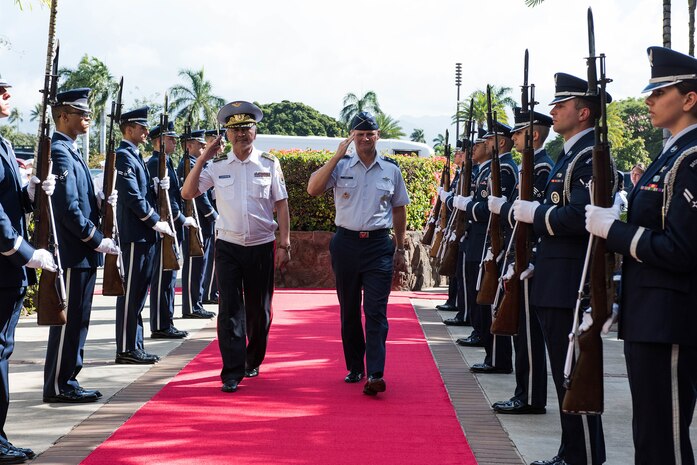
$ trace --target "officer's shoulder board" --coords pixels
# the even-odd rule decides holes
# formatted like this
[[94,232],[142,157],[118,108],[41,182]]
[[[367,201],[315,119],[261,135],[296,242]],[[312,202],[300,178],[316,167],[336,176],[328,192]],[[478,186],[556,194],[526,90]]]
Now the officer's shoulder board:
[[215,163],[220,161],[228,159],[227,158],[227,154],[224,153],[220,155],[213,158],[212,162]]
[[272,161],[275,162],[277,159],[277,157],[266,152],[262,152],[261,157]]
[[350,159],[351,157],[352,156],[347,154],[343,156],[342,159]]
[[386,156],[381,157],[386,161],[391,163],[398,167],[400,167],[399,166],[398,162],[394,159]]

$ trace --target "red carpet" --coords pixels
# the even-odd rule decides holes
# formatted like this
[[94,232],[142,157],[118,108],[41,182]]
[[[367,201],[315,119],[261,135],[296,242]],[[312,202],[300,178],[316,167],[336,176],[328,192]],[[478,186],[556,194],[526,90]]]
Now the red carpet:
[[345,371],[340,338],[338,302],[334,290],[299,291],[277,290],[274,300],[274,315],[268,353],[258,378],[244,379],[236,393],[227,394],[220,391],[218,342],[212,343],[193,360],[160,392],[86,459],[82,464],[299,464],[474,465],[476,461],[465,439],[406,293],[393,293],[388,310],[390,324],[385,375],[388,390],[374,398],[362,394],[363,383],[350,385],[343,382]]

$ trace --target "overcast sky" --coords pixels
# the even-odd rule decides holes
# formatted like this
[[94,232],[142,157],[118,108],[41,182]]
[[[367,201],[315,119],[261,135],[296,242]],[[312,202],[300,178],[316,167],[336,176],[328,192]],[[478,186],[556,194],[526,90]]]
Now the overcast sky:
[[[228,101],[239,99],[267,103],[287,100],[303,102],[330,116],[338,117],[345,93],[375,91],[384,112],[405,123],[413,120],[425,127],[429,143],[454,112],[456,99],[455,62],[463,62],[461,98],[489,83],[514,87],[513,97],[519,101],[524,49],[530,50],[530,76],[543,112],[553,93],[553,74],[558,71],[584,76],[587,51],[586,9],[593,7],[597,51],[607,54],[607,73],[614,81],[608,89],[615,99],[639,95],[650,74],[645,48],[662,43],[662,2],[658,0],[549,0],[534,9],[526,7],[523,0],[418,0],[354,0],[350,2],[270,0],[251,2],[160,0],[61,0],[56,27],[61,44],[60,66],[75,68],[82,55],[88,54],[103,60],[116,78],[124,75],[126,106],[142,96],[159,100],[165,89],[181,82],[177,74],[181,68],[204,69],[216,93]],[[13,0],[1,0],[0,74],[14,84],[13,101],[28,121],[30,109],[39,101],[45,64],[48,9],[31,0],[33,8],[20,11]],[[673,2],[673,49],[687,52],[687,0]]]

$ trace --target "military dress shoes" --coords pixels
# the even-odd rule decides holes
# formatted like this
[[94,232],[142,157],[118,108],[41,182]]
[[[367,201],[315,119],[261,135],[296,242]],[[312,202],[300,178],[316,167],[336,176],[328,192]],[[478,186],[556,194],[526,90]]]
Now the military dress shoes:
[[115,360],[115,364],[153,364],[158,362],[159,358],[157,355],[149,354],[141,350],[137,349],[135,350],[119,353],[117,353]]
[[36,455],[33,450],[29,448],[25,448],[17,447],[12,444],[8,442],[4,447],[6,447],[10,449],[11,450],[15,450],[20,452],[26,455],[28,459],[32,459],[36,457]]
[[27,455],[17,448],[8,444],[9,445],[0,445],[0,465],[11,464],[20,464],[26,462],[29,458]]
[[233,380],[231,381],[224,382],[221,388],[222,393],[223,392],[230,393],[237,391],[238,387],[238,382]]
[[183,319],[210,319],[216,316],[217,315],[213,312],[208,311],[204,310],[195,310],[190,313],[184,314],[182,316]]
[[356,383],[361,381],[365,375],[364,372],[360,371],[356,371],[352,370],[346,376],[344,380],[347,383]]
[[531,464],[529,465],[571,465],[563,459],[557,456],[556,456],[550,460],[542,460],[531,462]]
[[181,339],[185,338],[189,333],[185,331],[180,331],[173,327],[170,327],[165,329],[160,330],[152,331],[151,335],[151,339]]
[[103,396],[101,392],[98,390],[86,389],[80,386],[75,390],[84,394],[89,394],[87,395],[93,394],[97,396],[97,398],[101,398]]
[[96,401],[100,398],[93,392],[88,392],[75,389],[71,391],[65,392],[52,396],[43,396],[43,403],[87,403]]
[[455,318],[444,319],[443,322],[444,324],[450,326],[465,326],[465,324],[464,320],[462,320]]
[[492,405],[492,407],[497,413],[506,414],[546,414],[546,407],[535,407],[525,403],[518,399],[512,399],[508,401],[497,402]]
[[205,299],[207,300],[202,300],[202,303],[205,304],[218,304],[218,299]]
[[443,311],[457,311],[457,307],[456,306],[446,302],[445,304],[439,305],[436,306],[436,309]]
[[483,347],[484,345],[479,337],[470,335],[470,336],[464,338],[460,338],[456,340],[456,343],[461,346],[472,347]]
[[245,372],[245,377],[251,378],[259,375],[259,369],[257,366],[256,368],[250,369],[246,369]]
[[486,363],[480,363],[472,365],[469,370],[474,373],[499,374],[508,374],[512,373],[512,369],[504,369],[495,367],[490,365]]
[[382,377],[378,378],[370,376],[368,380],[364,386],[363,393],[372,396],[376,396],[377,394],[386,390],[386,383]]

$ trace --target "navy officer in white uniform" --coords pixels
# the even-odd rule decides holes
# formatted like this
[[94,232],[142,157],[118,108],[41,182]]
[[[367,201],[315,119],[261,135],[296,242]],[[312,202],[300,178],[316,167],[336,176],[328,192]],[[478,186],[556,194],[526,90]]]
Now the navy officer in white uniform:
[[[366,366],[369,377],[362,391],[369,396],[385,391],[384,371],[388,328],[387,304],[391,288],[394,266],[403,266],[405,259],[406,208],[409,198],[400,169],[393,160],[380,156],[376,150],[379,128],[374,116],[367,112],[361,112],[352,119],[350,136],[340,143],[337,151],[325,165],[313,173],[308,183],[307,192],[314,197],[334,188],[337,230],[330,244],[330,249],[341,311],[341,332],[346,365],[349,372],[345,379],[346,383],[357,383],[364,377]],[[361,308],[362,292],[366,326],[365,335],[361,322]],[[353,141],[356,153],[347,156],[347,149]],[[389,236],[394,225],[394,237]]]
[[[232,151],[221,155],[205,166],[220,149],[222,135],[218,136],[197,159],[183,186],[182,195],[183,199],[193,199],[215,186],[219,216],[216,222],[217,235],[215,257],[219,287],[218,339],[223,364],[221,375],[223,392],[235,392],[243,377],[255,377],[265,356],[272,317],[271,306],[274,287],[274,268],[283,266],[290,258],[290,223],[286,188],[279,160],[270,154],[255,149],[253,143],[256,137],[256,125],[263,117],[262,111],[254,104],[243,101],[234,101],[222,107],[216,118],[227,130],[227,137],[232,143]],[[275,234],[277,227],[280,234],[276,242]]]

